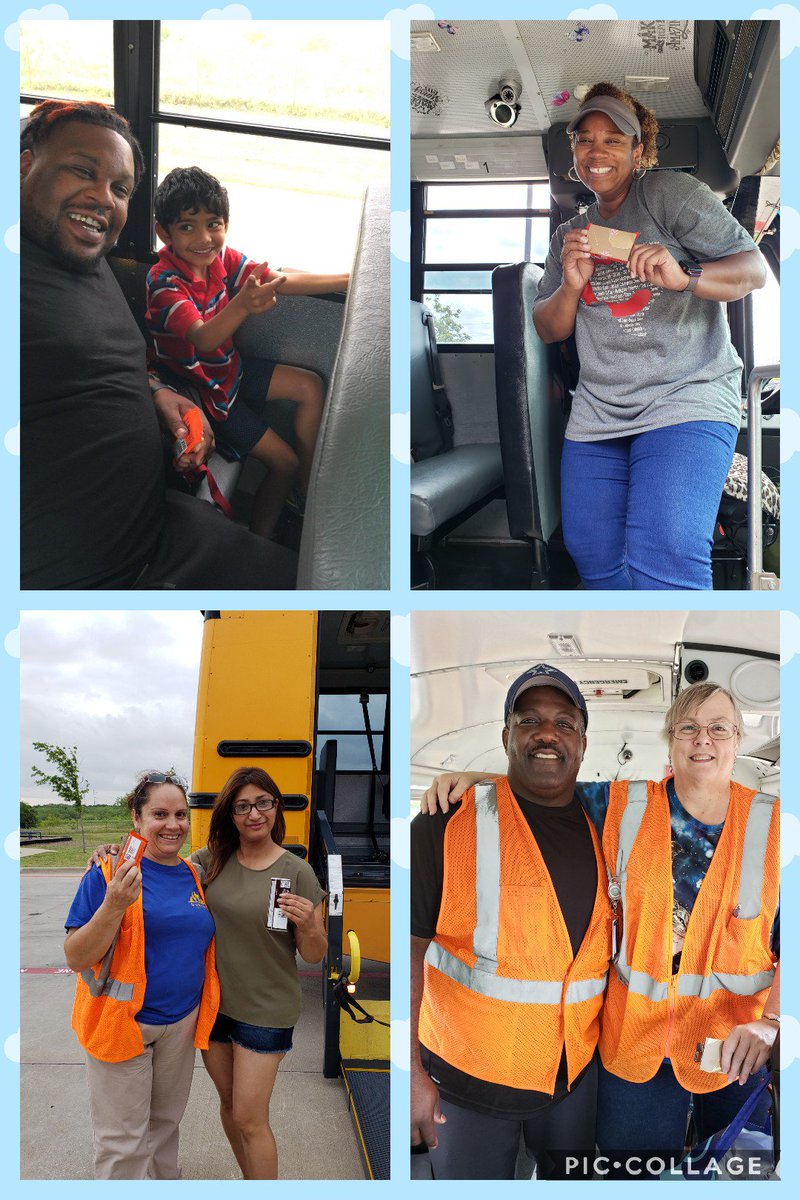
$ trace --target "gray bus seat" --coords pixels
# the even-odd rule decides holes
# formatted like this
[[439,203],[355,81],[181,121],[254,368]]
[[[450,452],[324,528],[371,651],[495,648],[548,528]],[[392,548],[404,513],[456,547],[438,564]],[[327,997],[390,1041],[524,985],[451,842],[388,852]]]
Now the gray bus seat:
[[[343,326],[317,444],[302,531],[297,588],[378,589],[389,587],[389,347],[390,343],[389,280],[389,189],[369,187],[362,212],[357,249],[343,319]],[[305,337],[312,341],[316,331],[305,329]]]
[[[270,312],[252,315],[243,323],[234,338],[236,346],[243,355],[300,367],[318,372],[326,386],[330,379],[341,333],[344,305],[341,300],[327,297],[280,296],[278,305]],[[228,460],[215,451],[209,459],[208,465],[222,494],[230,501],[245,467],[245,462]],[[292,403],[278,399],[257,405],[252,397],[248,397],[249,406],[268,418],[271,426],[286,440],[292,440]],[[203,478],[196,492],[199,498],[212,502],[208,484]],[[255,466],[253,473],[253,487],[262,476],[263,467]]]
[[418,302],[412,302],[410,343],[411,359],[411,438],[414,461],[411,468],[411,534],[417,537],[428,537],[448,522],[486,502],[503,483],[503,469],[499,446],[495,444],[473,444],[447,448],[450,439],[444,425],[441,401],[435,387],[428,322],[432,320],[430,311]]
[[502,483],[502,465],[498,446],[493,444],[476,444],[462,446],[413,465],[411,473],[411,533],[416,536],[427,536],[455,517],[466,512],[479,502],[488,498]]
[[560,401],[552,389],[548,347],[540,340],[533,323],[532,314],[542,270],[531,262],[495,268],[492,276],[497,410],[509,525],[512,537],[526,540],[532,546],[538,569],[547,576],[546,546],[560,524],[560,463],[566,420]]

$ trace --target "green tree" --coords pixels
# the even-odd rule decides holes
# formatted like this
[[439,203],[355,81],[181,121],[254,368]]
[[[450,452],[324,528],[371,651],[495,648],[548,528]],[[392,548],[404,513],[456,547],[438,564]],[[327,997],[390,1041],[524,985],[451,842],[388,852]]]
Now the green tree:
[[439,295],[434,294],[425,298],[433,314],[437,342],[461,343],[470,341],[470,336],[461,322],[461,310],[445,304]]
[[24,802],[20,801],[20,829],[31,829],[37,827],[38,823],[38,817],[36,811],[32,806]]
[[39,785],[48,787],[67,803],[74,806],[76,819],[80,824],[83,849],[85,850],[85,837],[82,818],[83,800],[89,790],[89,785],[80,772],[76,747],[63,747],[42,742],[33,742],[34,749],[44,755],[48,763],[53,769],[52,773],[47,773],[34,764],[31,769],[34,781]]

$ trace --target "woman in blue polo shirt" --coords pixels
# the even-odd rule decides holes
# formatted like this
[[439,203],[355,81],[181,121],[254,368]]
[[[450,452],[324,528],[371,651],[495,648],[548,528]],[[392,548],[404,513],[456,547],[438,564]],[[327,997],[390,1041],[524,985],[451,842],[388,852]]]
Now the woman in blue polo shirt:
[[173,774],[151,772],[141,776],[127,800],[134,827],[148,842],[140,863],[119,861],[112,874],[112,861],[91,868],[82,879],[67,918],[66,964],[78,975],[72,1025],[86,1053],[97,1179],[178,1179],[178,1129],[188,1098],[197,1047],[206,1048],[219,1003],[219,986],[214,965],[213,924],[196,869],[179,854],[188,832],[189,822],[185,784]]

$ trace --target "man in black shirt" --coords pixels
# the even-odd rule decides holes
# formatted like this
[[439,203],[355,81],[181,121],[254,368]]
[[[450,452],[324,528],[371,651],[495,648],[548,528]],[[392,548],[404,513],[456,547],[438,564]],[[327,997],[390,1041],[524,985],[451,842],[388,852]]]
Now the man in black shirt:
[[[561,1055],[552,1093],[498,1082],[456,1066],[419,1041],[419,1020],[423,997],[425,960],[436,962],[429,951],[439,929],[445,865],[455,870],[445,839],[446,827],[461,805],[431,817],[421,814],[412,823],[411,1009],[412,1031],[411,1082],[412,1146],[428,1146],[434,1178],[512,1178],[521,1136],[537,1161],[539,1177],[587,1178],[587,1163],[567,1165],[567,1156],[593,1156],[597,1069],[593,1058],[568,1087],[568,1068],[562,1033]],[[503,743],[508,759],[507,781],[517,805],[535,839],[559,906],[574,961],[592,924],[595,938],[599,908],[598,861],[589,821],[575,795],[575,783],[586,745],[587,707],[575,683],[558,670],[540,663],[514,681],[506,698]],[[505,922],[500,895],[503,879],[497,879],[497,924]],[[533,931],[542,941],[562,934],[553,928]],[[475,1041],[480,1043],[479,1020],[473,1025]],[[467,1062],[478,1047],[465,1046]],[[521,1046],[513,1050],[523,1059],[527,1049]],[[481,916],[476,917],[476,951]]]
[[[21,135],[21,580],[22,588],[293,588],[296,569],[294,554],[234,524],[205,502],[166,487],[159,421],[172,440],[186,431],[181,416],[188,403],[173,390],[156,386],[152,394],[146,368],[144,340],[105,259],[125,225],[129,201],[143,171],[142,153],[125,120],[104,105],[48,101],[36,107]],[[180,466],[198,466],[214,446],[207,422],[204,448],[181,461]]]

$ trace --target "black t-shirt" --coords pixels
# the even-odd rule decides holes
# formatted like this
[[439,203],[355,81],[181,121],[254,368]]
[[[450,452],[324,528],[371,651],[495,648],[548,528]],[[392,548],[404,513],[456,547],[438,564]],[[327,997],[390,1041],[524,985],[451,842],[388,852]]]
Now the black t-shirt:
[[[515,794],[515,798],[536,840],[553,884],[575,956],[584,938],[593,912],[597,883],[597,864],[587,817],[576,796],[566,807],[555,808],[529,801]],[[445,1099],[488,1115],[526,1119],[564,1097],[567,1089],[566,1059],[563,1050],[553,1097],[536,1091],[499,1085],[467,1075],[422,1046],[421,1055],[423,1064]],[[421,813],[411,822],[411,934],[430,940],[435,935],[443,889],[444,836],[447,823],[461,805],[457,805],[444,814],[440,810],[432,817]]]
[[87,275],[67,270],[36,244],[23,237],[21,248],[21,573],[23,588],[60,588],[130,586],[147,559],[161,532],[165,488],[161,437],[147,379],[144,341],[108,264],[103,259]]

